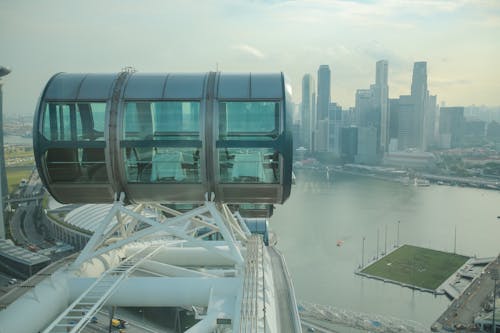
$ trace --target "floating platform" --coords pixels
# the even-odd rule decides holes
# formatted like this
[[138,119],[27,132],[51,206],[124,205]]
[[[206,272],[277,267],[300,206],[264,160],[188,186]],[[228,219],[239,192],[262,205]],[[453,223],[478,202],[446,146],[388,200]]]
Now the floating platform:
[[469,260],[469,257],[461,255],[414,246],[408,245],[404,245],[357,272],[357,274],[364,276],[398,284],[414,289],[436,293],[439,286],[458,270],[462,266]]

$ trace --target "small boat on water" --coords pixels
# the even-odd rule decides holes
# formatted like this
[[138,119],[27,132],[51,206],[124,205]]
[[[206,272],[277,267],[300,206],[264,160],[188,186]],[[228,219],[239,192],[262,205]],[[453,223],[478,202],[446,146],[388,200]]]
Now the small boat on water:
[[415,186],[424,187],[430,186],[430,184],[429,180],[425,179],[420,179],[416,177],[414,179],[414,184]]

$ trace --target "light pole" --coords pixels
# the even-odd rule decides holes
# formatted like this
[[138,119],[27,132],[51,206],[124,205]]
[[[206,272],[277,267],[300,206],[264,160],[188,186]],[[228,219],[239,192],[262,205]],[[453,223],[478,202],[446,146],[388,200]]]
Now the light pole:
[[365,242],[365,238],[363,235],[362,242],[362,259],[361,268],[365,267],[364,266],[364,252]]
[[400,244],[399,242],[399,238],[400,232],[399,234],[400,228],[400,222],[398,219],[397,228],[397,246],[398,248]]
[[3,137],[3,104],[2,81],[2,77],[8,75],[11,71],[7,68],[0,65],[0,239],[5,239],[5,229],[4,210],[5,206],[4,201],[6,195],[8,191],[7,181],[5,167],[4,148]]
[[385,225],[385,242],[384,255],[387,255],[387,225]]
[[456,249],[457,233],[457,228],[455,224],[454,237],[454,254],[456,254]]
[[377,247],[376,258],[378,261],[379,255],[379,228],[377,228]]
[[496,287],[497,281],[499,278],[499,273],[497,268],[495,268],[491,270],[491,273],[494,284],[493,299],[493,305],[492,324],[492,333],[496,333],[496,322],[495,318],[496,306]]

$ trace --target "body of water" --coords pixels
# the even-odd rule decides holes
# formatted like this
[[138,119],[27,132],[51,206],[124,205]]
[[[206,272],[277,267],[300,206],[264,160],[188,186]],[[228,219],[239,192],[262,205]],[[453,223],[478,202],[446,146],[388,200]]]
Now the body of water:
[[[447,298],[417,291],[391,284],[356,276],[354,272],[361,262],[362,238],[365,237],[365,262],[374,258],[377,252],[377,229],[380,236],[379,251],[392,248],[397,242],[397,225],[400,220],[400,242],[444,251],[453,252],[455,245],[455,228],[457,233],[456,252],[470,256],[489,257],[498,255],[500,248],[500,200],[500,192],[480,189],[433,185],[428,187],[405,186],[398,183],[374,179],[368,177],[334,173],[332,182],[327,182],[323,174],[307,171],[297,173],[297,182],[288,201],[277,208],[269,226],[278,234],[278,247],[284,254],[294,283],[297,299],[357,311],[414,320],[430,326],[449,304]],[[343,244],[337,247],[338,240]]]
[[31,138],[24,137],[20,136],[8,135],[4,135],[4,144],[7,145],[15,145],[32,146],[33,144],[33,139]]

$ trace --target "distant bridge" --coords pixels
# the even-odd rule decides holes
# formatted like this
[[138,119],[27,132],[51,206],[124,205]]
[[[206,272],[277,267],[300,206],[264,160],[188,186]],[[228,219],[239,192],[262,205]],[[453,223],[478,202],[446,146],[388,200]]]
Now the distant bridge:
[[424,178],[430,181],[442,181],[448,183],[452,183],[468,185],[492,189],[500,189],[500,185],[499,180],[490,180],[482,178],[464,177],[456,177],[440,175],[424,174],[419,174],[419,178]]

